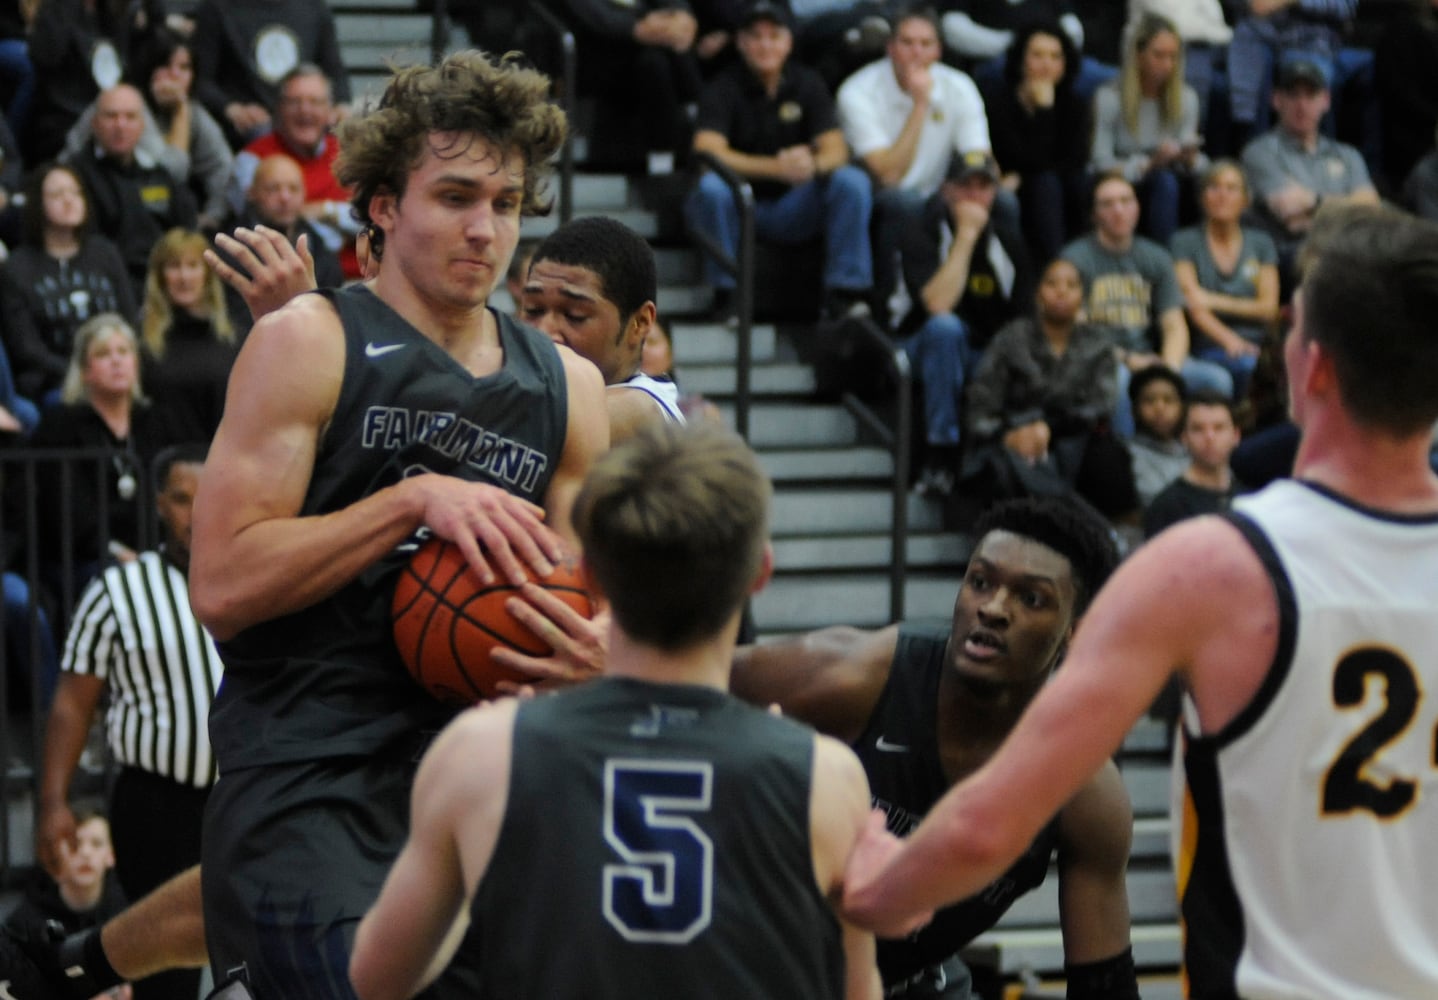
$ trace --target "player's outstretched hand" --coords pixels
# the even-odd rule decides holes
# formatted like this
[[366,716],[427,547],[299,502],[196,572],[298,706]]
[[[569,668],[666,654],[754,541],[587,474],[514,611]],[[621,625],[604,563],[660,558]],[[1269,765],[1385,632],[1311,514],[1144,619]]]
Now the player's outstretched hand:
[[873,931],[878,937],[901,938],[926,925],[933,917],[932,911],[895,917],[876,914],[871,904],[872,890],[880,880],[889,862],[902,848],[902,842],[886,829],[886,813],[880,809],[873,809],[849,856],[845,872],[843,906],[844,917],[857,926]]
[[506,600],[505,608],[555,652],[549,657],[533,657],[502,646],[496,647],[490,655],[495,662],[532,677],[529,684],[499,683],[500,691],[513,694],[525,689],[548,690],[570,686],[600,675],[604,672],[607,656],[607,638],[610,615],[607,607],[599,610],[590,618],[586,618],[567,603],[532,582],[521,587],[521,596]]
[[252,229],[240,227],[231,235],[220,233],[215,236],[215,244],[241,266],[243,271],[232,266],[211,249],[204,252],[205,261],[223,281],[241,295],[255,320],[281,307],[297,295],[317,288],[313,258],[308,248],[308,236],[302,234],[293,247],[283,233],[269,227],[258,225]]
[[548,576],[566,556],[564,541],[544,523],[544,510],[539,506],[489,484],[471,482],[445,475],[423,474],[403,481],[406,487],[422,491],[422,522],[435,534],[455,544],[485,585],[496,582],[496,570],[513,585],[522,586],[529,578],[524,566],[529,566],[538,577]]

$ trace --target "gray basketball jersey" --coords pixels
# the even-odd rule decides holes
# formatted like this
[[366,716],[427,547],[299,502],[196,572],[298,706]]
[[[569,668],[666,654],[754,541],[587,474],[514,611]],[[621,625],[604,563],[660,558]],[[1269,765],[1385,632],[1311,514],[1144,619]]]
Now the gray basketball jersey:
[[495,852],[470,909],[483,944],[476,963],[485,979],[484,996],[496,998],[674,998],[719,1000],[843,996],[844,966],[839,922],[816,886],[809,834],[809,805],[814,737],[811,731],[712,689],[613,678],[521,705],[516,719],[509,797]]

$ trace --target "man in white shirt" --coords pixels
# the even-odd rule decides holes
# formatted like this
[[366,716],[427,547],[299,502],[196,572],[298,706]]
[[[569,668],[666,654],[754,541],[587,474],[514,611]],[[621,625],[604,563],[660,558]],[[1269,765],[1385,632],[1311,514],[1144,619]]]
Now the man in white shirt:
[[[915,7],[899,16],[887,46],[887,57],[862,67],[841,84],[837,96],[838,113],[844,136],[854,154],[871,175],[875,188],[873,214],[875,288],[881,298],[893,290],[898,235],[918,220],[924,201],[938,189],[953,156],[991,150],[986,113],[977,87],[967,75],[939,62],[942,51],[937,20],[932,10]],[[1017,219],[1017,204],[1001,206],[1000,212]]]

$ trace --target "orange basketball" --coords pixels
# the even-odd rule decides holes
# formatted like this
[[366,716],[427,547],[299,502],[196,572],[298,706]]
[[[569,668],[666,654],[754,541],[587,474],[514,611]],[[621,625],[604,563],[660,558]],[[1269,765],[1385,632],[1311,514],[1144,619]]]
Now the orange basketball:
[[[393,633],[398,650],[412,676],[434,696],[445,702],[467,704],[496,695],[499,681],[525,682],[528,678],[493,662],[490,653],[500,645],[534,656],[548,656],[554,651],[504,607],[507,599],[519,590],[504,579],[485,586],[468,564],[458,546],[435,537],[419,548],[399,577],[392,601]],[[574,565],[562,563],[546,578],[534,581],[588,618],[593,614],[592,602]]]

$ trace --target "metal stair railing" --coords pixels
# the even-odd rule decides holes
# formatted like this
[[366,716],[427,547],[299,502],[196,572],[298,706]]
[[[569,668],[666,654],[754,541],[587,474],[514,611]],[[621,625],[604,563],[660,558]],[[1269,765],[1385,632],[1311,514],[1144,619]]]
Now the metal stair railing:
[[841,397],[842,404],[871,431],[893,455],[891,486],[892,507],[890,529],[891,545],[889,579],[890,622],[903,620],[905,609],[905,588],[907,576],[908,486],[912,438],[912,368],[906,353],[892,342],[869,317],[848,320],[882,355],[896,383],[896,409],[892,429],[871,407],[852,392],[844,392]]
[[751,401],[752,333],[754,297],[754,253],[755,241],[754,198],[751,185],[711,153],[695,151],[695,160],[715,173],[728,186],[738,208],[739,230],[737,254],[731,257],[727,250],[709,235],[689,227],[691,241],[736,279],[735,300],[737,327],[737,339],[734,410],[735,414],[735,430],[744,438],[748,438]]

